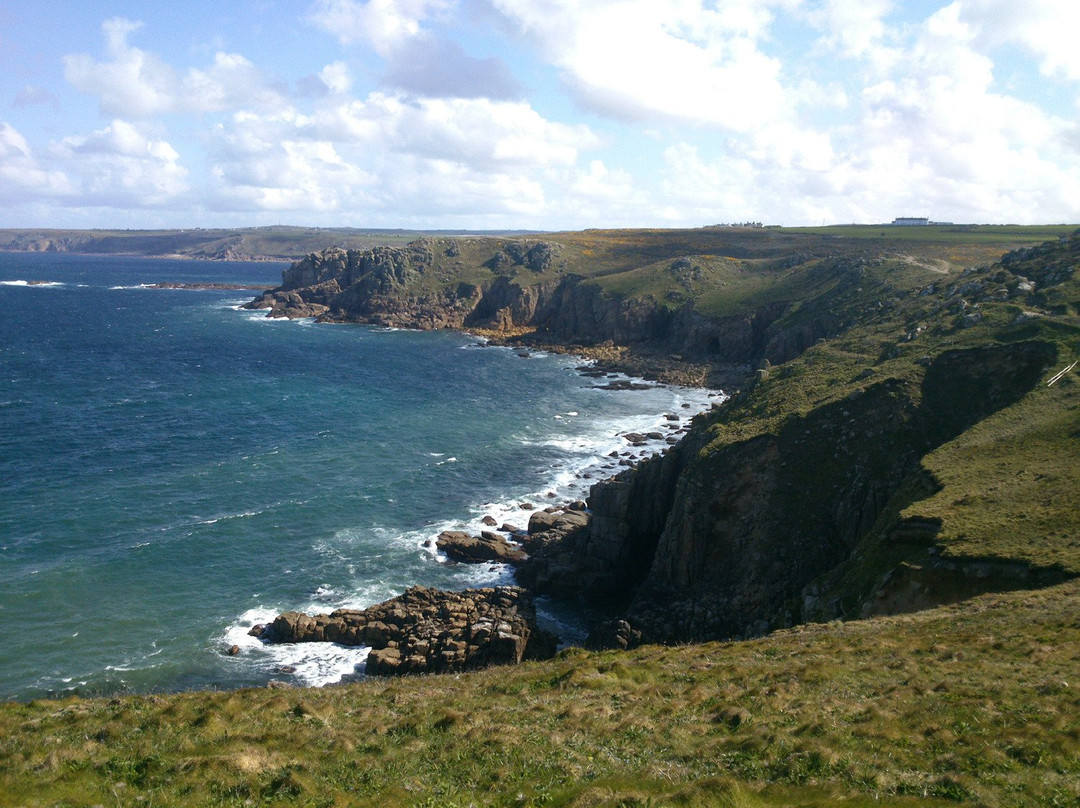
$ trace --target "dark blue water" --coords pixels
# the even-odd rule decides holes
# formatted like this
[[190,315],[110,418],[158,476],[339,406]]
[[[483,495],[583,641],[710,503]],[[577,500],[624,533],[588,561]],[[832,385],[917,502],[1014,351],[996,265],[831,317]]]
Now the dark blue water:
[[[618,432],[659,429],[666,411],[687,417],[710,402],[705,392],[656,387],[646,391],[608,391],[575,370],[576,360],[479,346],[470,336],[270,320],[235,307],[254,292],[140,289],[157,281],[278,283],[283,265],[0,253],[0,697],[256,686],[280,675],[282,665],[297,668],[286,677],[303,684],[331,683],[361,667],[365,651],[322,645],[268,648],[246,635],[247,627],[286,609],[318,610],[371,605],[416,584],[456,588],[511,580],[503,567],[447,565],[423,543],[445,528],[475,528],[484,514],[526,525],[519,502],[549,503],[584,496],[590,480],[614,472],[604,455],[625,445]],[[235,642],[243,649],[233,658],[221,652]]]

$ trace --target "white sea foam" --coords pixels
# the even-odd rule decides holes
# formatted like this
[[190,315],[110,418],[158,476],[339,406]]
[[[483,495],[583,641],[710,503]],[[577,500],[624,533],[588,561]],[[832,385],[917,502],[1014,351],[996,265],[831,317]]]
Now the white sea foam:
[[201,520],[197,523],[207,525],[214,524],[220,521],[226,521],[234,519],[242,519],[257,516],[264,511],[259,510],[254,511],[247,511],[235,513],[229,513],[221,514],[206,520]]
[[268,644],[248,633],[254,625],[270,623],[279,611],[260,606],[247,611],[225,632],[221,643],[228,647],[237,646],[240,652],[228,658],[231,663],[249,667],[269,676],[307,686],[318,687],[339,682],[345,677],[361,673],[370,649],[366,647],[350,647],[329,643]]
[[[352,583],[314,584],[307,602],[287,606],[308,613],[329,612],[336,608],[366,608],[399,595],[409,586],[420,581],[410,579],[408,570],[448,561],[435,545],[435,538],[445,530],[460,530],[475,534],[507,525],[526,530],[532,513],[549,505],[586,499],[592,485],[627,468],[619,461],[634,462],[669,448],[668,438],[683,435],[692,417],[723,397],[716,391],[656,385],[644,390],[611,391],[598,390],[596,395],[637,396],[649,411],[610,417],[581,416],[579,410],[565,411],[539,425],[540,435],[519,436],[521,444],[541,448],[550,465],[543,470],[533,490],[507,490],[504,496],[474,505],[463,518],[448,518],[405,533],[379,527],[343,529],[312,547],[333,569],[344,570]],[[240,646],[234,664],[249,664],[265,675],[311,686],[325,685],[362,672],[369,649],[345,647],[327,643],[268,645],[246,634],[252,625],[272,620],[278,611],[258,607],[247,612],[225,633],[225,644]],[[448,581],[436,585],[460,588],[513,584],[513,570],[505,565],[492,563],[439,566],[433,580]],[[550,621],[571,620],[558,628],[562,635],[572,636],[583,628],[565,615],[558,619],[541,603],[541,616]],[[442,452],[428,452],[436,467],[458,462]],[[628,433],[657,436],[635,447],[624,436]],[[367,577],[368,560],[393,572]]]
[[55,288],[64,286],[65,284],[61,282],[47,281],[30,281],[19,279],[14,280],[0,281],[0,285],[17,287],[40,288]]

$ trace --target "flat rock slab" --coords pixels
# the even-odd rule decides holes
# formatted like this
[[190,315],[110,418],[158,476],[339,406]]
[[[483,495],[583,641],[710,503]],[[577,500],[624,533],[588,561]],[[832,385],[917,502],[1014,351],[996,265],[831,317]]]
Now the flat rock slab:
[[554,656],[558,638],[537,626],[535,610],[530,593],[519,587],[494,587],[453,592],[414,586],[398,597],[363,610],[339,609],[330,614],[311,615],[285,611],[263,630],[261,638],[270,643],[331,642],[352,646],[371,646],[365,673],[376,675],[455,672],[502,664],[516,664],[527,659],[542,659]]

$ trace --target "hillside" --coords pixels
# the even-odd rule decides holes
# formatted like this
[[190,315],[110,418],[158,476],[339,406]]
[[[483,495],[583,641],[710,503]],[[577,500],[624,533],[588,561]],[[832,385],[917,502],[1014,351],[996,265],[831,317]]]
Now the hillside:
[[589,353],[610,365],[670,379],[724,383],[732,400],[699,418],[678,446],[592,487],[588,524],[546,534],[539,518],[519,580],[542,595],[599,603],[613,616],[589,638],[593,652],[570,648],[551,660],[454,676],[394,678],[314,691],[284,689],[0,705],[0,806],[124,804],[267,805],[1074,805],[1080,802],[1080,621],[1080,232],[1070,228],[859,228],[745,231],[725,228],[688,231],[597,231],[493,238],[430,236],[403,246],[315,251],[286,270],[283,285],[249,304],[270,314],[425,328],[468,328],[501,341]]
[[367,249],[377,245],[405,244],[426,234],[421,231],[278,226],[225,229],[194,228],[181,230],[74,230],[52,229],[0,229],[0,251],[29,252],[62,252],[92,254],[115,254],[211,260],[293,260],[331,245],[353,249]]
[[272,314],[426,328],[472,328],[502,340],[568,347],[670,379],[712,379],[742,388],[728,405],[699,418],[689,436],[671,451],[592,488],[590,525],[542,543],[518,577],[537,592],[590,600],[619,612],[619,620],[595,633],[594,643],[676,642],[749,637],[794,624],[930,606],[985,591],[1051,584],[1080,574],[1080,474],[1075,373],[1047,382],[1080,355],[1080,235],[1061,233],[1052,241],[1002,254],[1002,230],[914,232],[853,230],[851,236],[766,230],[585,232],[526,239],[422,239],[406,247],[314,253],[285,272],[283,285],[249,304]]

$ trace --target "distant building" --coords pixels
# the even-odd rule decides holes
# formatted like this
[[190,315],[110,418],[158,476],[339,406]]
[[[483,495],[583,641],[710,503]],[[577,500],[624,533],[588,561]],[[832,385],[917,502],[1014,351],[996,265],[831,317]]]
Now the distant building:
[[926,217],[898,217],[893,220],[892,225],[895,226],[925,226],[930,224],[930,220]]

